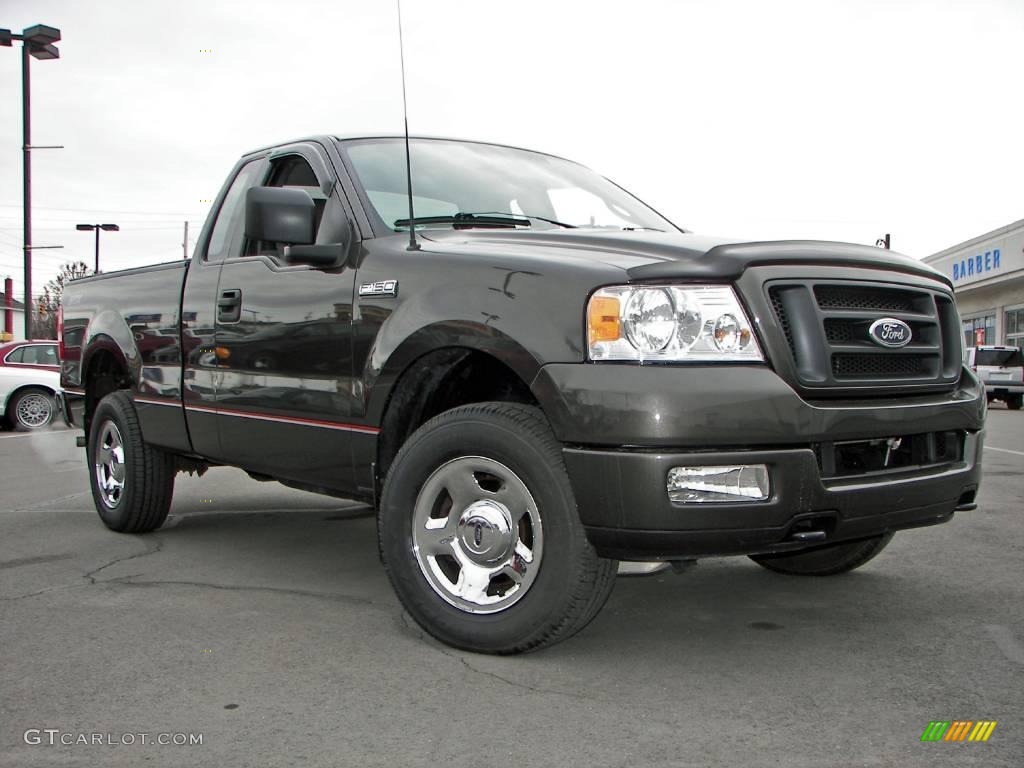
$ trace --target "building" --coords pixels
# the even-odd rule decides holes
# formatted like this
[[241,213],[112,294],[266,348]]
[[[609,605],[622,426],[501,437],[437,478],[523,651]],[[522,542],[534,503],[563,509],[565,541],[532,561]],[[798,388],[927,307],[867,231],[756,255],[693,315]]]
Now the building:
[[987,344],[1012,345],[1024,349],[1024,219],[926,257],[923,261],[952,279],[958,308],[963,322],[963,330],[966,347]]
[[3,321],[0,327],[0,342],[21,340],[24,336],[24,307],[22,302],[12,298],[8,307],[7,292],[0,291],[0,310],[3,314]]

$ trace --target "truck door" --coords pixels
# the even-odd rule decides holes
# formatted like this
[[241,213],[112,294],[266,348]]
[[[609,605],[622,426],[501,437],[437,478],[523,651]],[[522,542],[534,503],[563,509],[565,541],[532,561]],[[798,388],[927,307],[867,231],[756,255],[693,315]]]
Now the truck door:
[[[220,377],[216,398],[221,448],[226,461],[249,470],[324,488],[347,491],[351,486],[351,435],[359,428],[346,422],[351,413],[351,338],[354,271],[347,267],[326,269],[286,263],[282,257],[284,243],[246,242],[238,255],[223,260],[217,293],[216,352]],[[275,151],[270,158],[266,186],[301,187],[311,194],[318,208],[317,243],[340,242],[352,219],[342,199],[329,158],[317,143],[302,143]]]
[[246,192],[250,187],[262,183],[268,171],[267,160],[263,157],[244,159],[236,168],[218,199],[216,216],[205,226],[190,264],[183,291],[181,316],[182,398],[189,437],[194,451],[207,458],[223,460],[216,414],[216,392],[222,375],[216,353],[215,328],[218,283],[221,266],[226,258],[242,254]]

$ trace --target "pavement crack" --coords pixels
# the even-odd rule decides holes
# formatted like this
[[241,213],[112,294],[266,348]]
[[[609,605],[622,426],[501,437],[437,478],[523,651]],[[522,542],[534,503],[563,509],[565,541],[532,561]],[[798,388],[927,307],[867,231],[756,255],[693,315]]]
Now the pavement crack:
[[401,614],[401,620],[405,628],[427,645],[442,655],[458,662],[470,672],[488,677],[517,689],[537,694],[559,696],[577,700],[592,701],[593,697],[561,690],[530,685],[523,682],[507,678],[497,673],[475,666],[460,652],[442,645],[424,631],[417,625],[410,623],[408,613],[404,611]]
[[242,592],[261,592],[313,598],[359,605],[378,607],[377,603],[369,599],[338,593],[326,593],[279,587],[263,586],[236,585],[207,582],[176,580],[136,580],[134,576],[125,576],[103,581],[102,584],[115,584],[128,587],[143,587],[180,586]]
[[0,601],[7,602],[11,602],[30,598],[57,591],[80,588],[87,585],[75,584],[67,584],[50,587],[25,594],[6,597],[0,597]]
[[97,574],[104,570],[120,563],[152,555],[162,551],[163,547],[163,542],[158,539],[152,539],[155,543],[153,547],[149,547],[144,551],[114,559],[84,574],[83,578],[88,579],[91,586],[99,583],[96,578]]

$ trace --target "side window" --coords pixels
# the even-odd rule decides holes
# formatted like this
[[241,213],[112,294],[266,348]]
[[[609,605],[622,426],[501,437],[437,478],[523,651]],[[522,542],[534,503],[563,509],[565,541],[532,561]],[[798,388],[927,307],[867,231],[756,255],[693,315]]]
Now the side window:
[[241,168],[229,189],[220,208],[207,248],[205,260],[215,262],[241,253],[245,213],[245,192],[258,182],[257,174],[263,166],[262,160],[253,160]]
[[13,363],[20,363],[24,362],[24,355],[25,347],[18,347],[6,356],[6,362]]
[[20,350],[23,354],[22,362],[26,364],[41,365],[53,365],[57,364],[57,356],[54,348],[50,345],[36,345],[28,347],[24,347]]

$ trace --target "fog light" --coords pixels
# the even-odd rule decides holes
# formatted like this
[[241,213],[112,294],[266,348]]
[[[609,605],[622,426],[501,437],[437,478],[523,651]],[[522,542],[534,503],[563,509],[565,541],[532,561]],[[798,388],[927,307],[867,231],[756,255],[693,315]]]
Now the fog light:
[[684,503],[705,502],[730,502],[763,501],[768,499],[770,490],[769,477],[767,465],[752,465],[676,467],[669,471],[667,485],[668,495],[671,501]]

